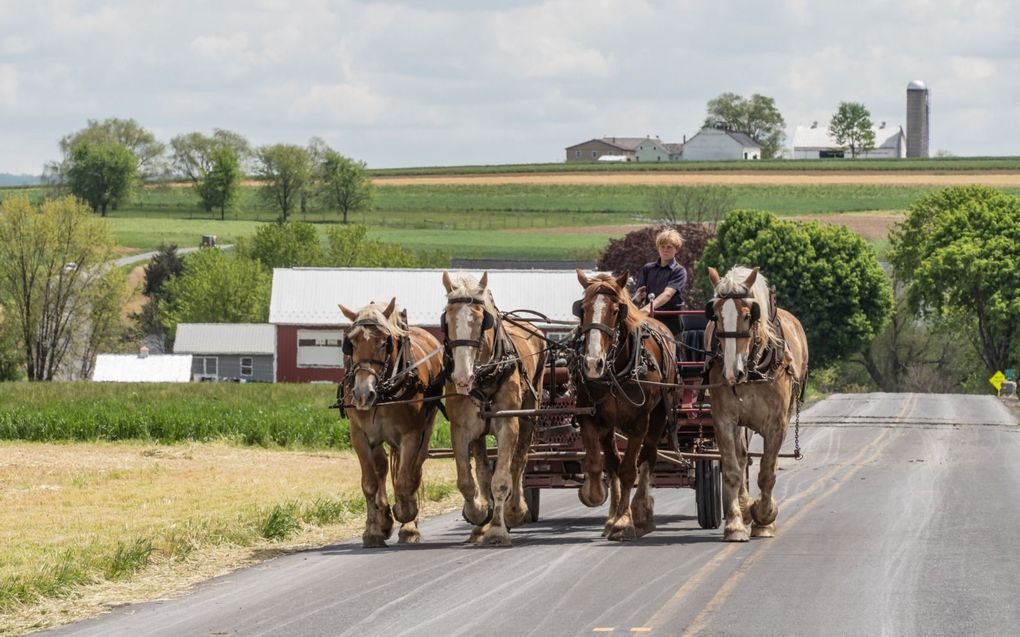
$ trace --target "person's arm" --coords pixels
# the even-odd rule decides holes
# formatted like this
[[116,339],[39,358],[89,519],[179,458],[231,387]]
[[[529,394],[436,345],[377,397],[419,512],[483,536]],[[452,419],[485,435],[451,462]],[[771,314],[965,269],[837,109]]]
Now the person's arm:
[[665,288],[662,293],[656,296],[653,302],[653,307],[657,309],[671,300],[674,296],[682,294],[686,287],[687,275],[685,267],[679,267],[672,275],[667,283]]
[[639,306],[644,303],[647,297],[646,282],[645,284],[646,274],[645,268],[642,268],[639,274],[638,274],[636,282],[638,286],[634,294],[631,298],[632,302]]
[[661,307],[669,301],[676,294],[677,290],[672,287],[666,287],[663,292],[656,296],[655,297],[652,303],[652,308],[657,309]]

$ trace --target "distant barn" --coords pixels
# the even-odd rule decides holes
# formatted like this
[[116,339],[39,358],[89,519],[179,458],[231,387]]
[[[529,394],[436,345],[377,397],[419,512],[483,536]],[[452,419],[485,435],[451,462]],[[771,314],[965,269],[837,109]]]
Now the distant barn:
[[[793,137],[793,159],[801,159],[849,158],[851,154],[848,147],[838,144],[826,125],[816,121],[809,126],[796,126]],[[902,128],[897,125],[887,126],[885,121],[871,128],[875,136],[875,148],[865,151],[859,151],[857,156],[861,158],[906,158],[907,140]]]
[[174,349],[175,354],[192,354],[192,375],[197,380],[226,380],[246,382],[274,382],[275,341],[275,330],[271,324],[232,324],[212,323],[192,324],[182,323],[177,326]]
[[743,133],[713,128],[702,128],[699,132],[685,142],[683,146],[682,157],[684,161],[732,160],[756,160],[761,159],[762,150],[760,145],[747,135]]

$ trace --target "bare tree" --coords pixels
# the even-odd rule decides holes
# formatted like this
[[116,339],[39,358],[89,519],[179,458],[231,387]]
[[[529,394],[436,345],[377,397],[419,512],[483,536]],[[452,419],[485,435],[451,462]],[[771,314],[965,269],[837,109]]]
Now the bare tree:
[[653,189],[651,196],[651,208],[657,222],[666,225],[673,225],[685,223],[705,224],[713,228],[735,205],[735,197],[731,188],[715,186],[666,186]]

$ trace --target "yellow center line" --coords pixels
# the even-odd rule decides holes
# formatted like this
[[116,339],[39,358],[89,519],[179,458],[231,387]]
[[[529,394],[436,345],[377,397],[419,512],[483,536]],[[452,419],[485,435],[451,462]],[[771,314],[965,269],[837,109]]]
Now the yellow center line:
[[593,629],[593,632],[605,633],[612,632],[616,629],[612,627],[597,627]]
[[[864,465],[863,459],[870,461],[884,449],[885,445],[881,444],[889,435],[892,430],[886,430],[849,459],[836,465],[815,480],[811,487],[781,502],[785,506],[811,495],[824,487],[826,482],[850,465],[861,463],[814,500],[806,505],[796,514],[782,524],[786,531],[798,520],[802,518],[804,513],[841,486]],[[674,610],[691,592],[730,555],[744,546],[744,543],[728,543],[714,557],[691,576],[677,591],[644,625],[651,627],[658,627],[672,614]],[[684,635],[693,634],[701,630],[710,613],[719,606],[750,566],[760,559],[760,555],[771,543],[767,542],[761,544],[759,549],[746,559],[731,577],[731,581],[727,581],[686,630]],[[896,418],[902,417],[914,404],[916,397],[911,397]]]

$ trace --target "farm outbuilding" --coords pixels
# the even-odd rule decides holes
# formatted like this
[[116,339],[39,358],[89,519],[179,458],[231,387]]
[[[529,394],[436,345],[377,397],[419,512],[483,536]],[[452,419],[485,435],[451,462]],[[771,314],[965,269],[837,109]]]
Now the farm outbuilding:
[[647,137],[604,137],[577,144],[566,148],[566,162],[612,161],[661,162],[674,161],[679,159],[681,144],[663,142],[657,137],[645,136]]
[[[276,382],[339,382],[344,376],[342,349],[343,338],[351,323],[339,310],[338,303],[355,311],[371,302],[387,303],[396,296],[398,307],[406,310],[409,324],[426,328],[441,340],[440,319],[446,300],[440,269],[294,268],[276,268],[274,272],[269,321],[276,331]],[[540,312],[552,320],[577,321],[571,313],[572,302],[582,295],[575,271],[529,270],[491,270],[488,277],[489,287],[500,310],[530,309]],[[570,326],[538,324],[550,334],[566,334]],[[471,272],[477,279],[483,272]]]
[[137,383],[145,382],[162,383],[186,383],[191,381],[192,356],[188,355],[166,354],[149,355],[147,348],[141,348],[138,354],[101,354],[97,356],[92,376],[93,382],[114,382]]
[[275,328],[269,324],[182,324],[177,325],[174,353],[192,355],[192,375],[197,380],[230,380],[246,382],[273,382],[275,373]]
[[761,159],[761,146],[747,135],[743,133],[712,128],[703,128],[683,144],[682,159],[686,161],[735,160],[754,160]]
[[[804,159],[849,158],[851,154],[849,148],[839,144],[831,134],[827,126],[816,121],[809,126],[796,126],[793,137],[793,159]],[[869,151],[858,152],[858,158],[899,158],[906,157],[907,140],[902,127],[898,125],[887,126],[885,121],[872,127],[875,138],[875,147]]]

